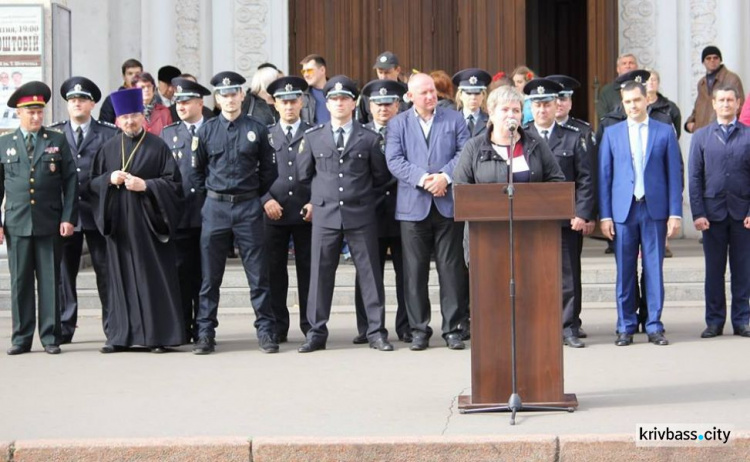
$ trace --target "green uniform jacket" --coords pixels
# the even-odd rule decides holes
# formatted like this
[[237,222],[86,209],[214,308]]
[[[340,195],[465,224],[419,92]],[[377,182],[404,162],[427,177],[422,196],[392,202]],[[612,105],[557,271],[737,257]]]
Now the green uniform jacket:
[[21,129],[0,136],[0,197],[6,194],[5,217],[0,216],[0,221],[9,235],[16,236],[48,235],[59,234],[60,222],[78,223],[78,184],[76,166],[64,134],[43,127],[38,131],[33,159],[29,161]]

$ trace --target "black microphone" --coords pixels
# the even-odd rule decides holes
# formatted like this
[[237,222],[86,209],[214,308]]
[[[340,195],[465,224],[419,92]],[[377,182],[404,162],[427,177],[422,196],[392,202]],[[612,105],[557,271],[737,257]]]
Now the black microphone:
[[512,119],[512,118],[507,120],[507,129],[512,132],[514,132],[518,127],[518,123],[516,119]]

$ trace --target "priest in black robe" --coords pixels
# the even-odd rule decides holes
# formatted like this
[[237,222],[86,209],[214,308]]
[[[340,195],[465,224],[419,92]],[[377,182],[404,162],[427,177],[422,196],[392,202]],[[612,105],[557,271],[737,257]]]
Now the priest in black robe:
[[91,192],[97,227],[106,238],[108,257],[108,283],[110,307],[106,345],[99,351],[106,353],[121,351],[133,346],[144,346],[157,353],[165,352],[167,346],[178,346],[187,342],[186,331],[181,310],[180,293],[173,238],[182,212],[183,193],[179,168],[168,147],[161,138],[144,130],[143,103],[141,89],[127,89],[112,93],[111,98],[122,133],[106,142],[98,151],[93,162]]

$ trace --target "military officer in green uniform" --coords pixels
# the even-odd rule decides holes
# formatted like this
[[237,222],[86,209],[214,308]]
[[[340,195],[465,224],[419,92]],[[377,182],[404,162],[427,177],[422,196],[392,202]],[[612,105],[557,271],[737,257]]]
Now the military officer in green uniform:
[[30,352],[36,323],[34,286],[36,279],[39,299],[39,337],[46,353],[58,355],[61,331],[58,288],[61,254],[61,239],[72,235],[77,221],[78,182],[75,165],[65,135],[42,127],[44,107],[51,97],[51,89],[42,82],[34,81],[22,85],[10,97],[6,105],[15,109],[21,124],[18,129],[0,137],[0,197],[6,195],[5,216],[1,216],[0,242],[7,239],[8,257],[11,279],[12,331],[12,346],[7,352],[8,356]]

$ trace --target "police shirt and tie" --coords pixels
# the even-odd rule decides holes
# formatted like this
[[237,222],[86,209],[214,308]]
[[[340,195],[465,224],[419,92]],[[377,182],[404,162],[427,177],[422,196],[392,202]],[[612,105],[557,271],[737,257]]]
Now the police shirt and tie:
[[[473,68],[458,71],[452,78],[453,83],[459,91],[459,98],[463,99],[468,95],[481,95],[474,98],[486,98],[486,91],[488,86],[492,80],[492,76],[487,72],[481,69]],[[462,106],[461,111],[467,124],[467,127],[472,137],[483,133],[486,129],[486,124],[488,120],[488,115],[481,110],[482,104],[485,101],[480,101],[476,108],[470,108],[463,101],[456,101]]]
[[[588,222],[593,221],[594,197],[593,183],[591,174],[590,157],[586,148],[585,140],[577,128],[556,123],[553,113],[548,115],[551,120],[551,125],[540,116],[535,115],[535,121],[525,125],[524,130],[539,135],[548,145],[568,182],[575,182],[575,216]],[[580,339],[582,335],[580,315],[581,309],[581,267],[582,233],[572,229],[570,220],[562,222],[561,236],[562,262],[562,301],[563,339],[565,344],[577,348],[586,346]],[[524,86],[524,91],[532,101],[545,102],[555,100],[564,87],[556,81],[541,78],[532,80]]]

